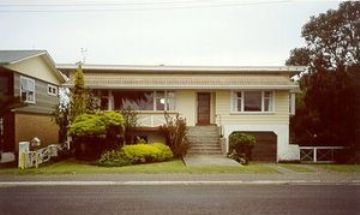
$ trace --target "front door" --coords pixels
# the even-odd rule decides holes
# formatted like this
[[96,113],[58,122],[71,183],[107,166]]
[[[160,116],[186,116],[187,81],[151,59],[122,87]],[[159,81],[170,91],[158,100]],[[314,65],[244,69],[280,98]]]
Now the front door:
[[199,92],[197,96],[198,111],[197,118],[197,124],[200,125],[209,125],[210,123],[210,102],[211,98],[210,93],[204,92]]

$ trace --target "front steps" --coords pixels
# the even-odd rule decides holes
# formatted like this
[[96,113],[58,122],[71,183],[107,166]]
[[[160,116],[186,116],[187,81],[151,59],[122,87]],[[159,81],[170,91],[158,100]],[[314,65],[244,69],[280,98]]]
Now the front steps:
[[219,138],[218,128],[215,126],[197,126],[193,127],[188,127],[188,132],[187,137],[190,143],[190,149],[188,150],[188,154],[195,155],[222,155],[222,153]]

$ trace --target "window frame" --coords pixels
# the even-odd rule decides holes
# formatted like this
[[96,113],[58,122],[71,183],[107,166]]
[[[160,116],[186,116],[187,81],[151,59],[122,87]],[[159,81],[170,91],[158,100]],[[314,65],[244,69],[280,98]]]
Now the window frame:
[[[151,91],[152,95],[152,109],[150,110],[136,110],[137,112],[142,113],[155,112],[153,113],[174,112],[176,111],[176,90],[149,90],[149,92]],[[165,103],[162,105],[164,105],[164,109],[163,110],[159,110],[157,106],[157,100],[162,98],[157,95],[161,94],[158,92],[164,92]],[[169,108],[170,106],[168,102],[172,99],[174,104],[173,105],[174,109],[169,110]],[[169,92],[173,92],[175,96],[171,97],[168,96]],[[144,91],[144,92],[148,90],[135,90],[140,92]],[[114,108],[115,110],[115,107]]]
[[[232,91],[231,94],[231,113],[240,114],[271,114],[275,113],[275,91],[273,90],[240,90],[238,91]],[[261,111],[245,111],[245,97],[246,92],[261,92]],[[269,111],[265,111],[265,92],[271,92],[270,102],[271,101],[270,107],[271,107]],[[239,100],[241,103],[241,110],[238,110],[238,104]],[[236,94],[241,93],[241,98]]]
[[[161,112],[175,111],[176,109],[176,95],[175,91],[171,90],[154,90],[153,92],[154,100],[153,98],[154,106],[154,107],[152,111]],[[165,101],[163,105],[164,105],[164,110],[158,110],[157,107],[157,99],[161,97],[158,97],[158,92],[164,92],[164,97]],[[168,93],[170,92],[174,92],[174,97],[172,98],[174,101],[174,108],[173,110],[169,110],[169,106],[170,106],[168,102],[169,102],[169,98]]]
[[[48,84],[47,87],[47,91],[48,95],[53,96],[58,96],[58,87],[56,85]],[[55,89],[55,93],[49,91],[49,89],[53,89],[51,91],[54,89]]]
[[[36,104],[36,81],[35,79],[23,76],[20,76],[19,81],[19,86],[20,96],[21,100],[25,103]],[[22,99],[22,95],[23,91],[21,86],[22,84],[22,80],[24,80],[32,82],[34,86],[33,96],[33,100],[28,100],[26,95],[26,100],[24,100]],[[27,90],[26,92],[28,92]]]

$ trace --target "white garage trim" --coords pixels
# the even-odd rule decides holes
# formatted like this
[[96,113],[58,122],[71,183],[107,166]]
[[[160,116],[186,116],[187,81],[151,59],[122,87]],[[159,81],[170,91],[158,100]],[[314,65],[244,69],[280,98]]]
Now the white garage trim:
[[226,139],[225,144],[226,154],[229,149],[229,142],[228,144],[229,135],[235,131],[259,132],[274,132],[277,136],[277,162],[282,161],[287,161],[300,160],[300,150],[298,145],[289,145],[289,125],[285,124],[280,124],[258,125],[250,125],[243,124],[239,125],[223,125],[223,135]]

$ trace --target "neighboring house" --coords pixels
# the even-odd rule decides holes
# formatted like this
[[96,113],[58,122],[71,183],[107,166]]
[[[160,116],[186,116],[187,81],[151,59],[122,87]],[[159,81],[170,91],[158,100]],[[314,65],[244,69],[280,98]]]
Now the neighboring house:
[[[291,76],[302,71],[303,67],[207,67],[185,66],[126,66],[104,65],[83,65],[86,86],[99,96],[103,110],[119,110],[125,107],[129,107],[139,110],[140,116],[139,123],[144,129],[143,136],[150,141],[155,141],[161,138],[150,131],[164,123],[164,111],[172,114],[179,113],[186,118],[193,144],[189,152],[198,153],[221,153],[219,143],[222,137],[226,138],[222,147],[223,154],[228,151],[228,138],[231,133],[238,131],[251,132],[259,138],[254,150],[256,160],[278,161],[283,160],[299,160],[299,146],[289,144],[289,117],[294,108],[289,105],[295,104],[293,93],[299,86],[290,80]],[[71,77],[76,65],[58,65],[59,70]],[[71,87],[71,82],[64,85]]]
[[56,68],[54,62],[47,52],[43,50],[0,50],[0,90],[4,95],[20,97],[26,106],[12,110],[6,114],[3,120],[4,142],[0,149],[3,152],[14,152],[18,150],[18,143],[21,141],[30,141],[33,137],[38,137],[44,145],[58,142],[58,127],[54,122],[50,114],[54,111],[55,106],[59,104],[59,97],[58,93],[59,87],[65,80],[64,78]]

